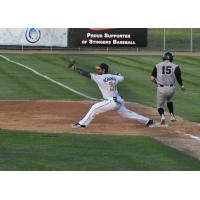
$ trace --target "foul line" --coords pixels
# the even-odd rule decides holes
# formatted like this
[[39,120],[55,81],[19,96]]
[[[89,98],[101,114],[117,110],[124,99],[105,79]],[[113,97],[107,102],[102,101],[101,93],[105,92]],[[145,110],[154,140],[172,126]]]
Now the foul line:
[[24,68],[29,70],[33,73],[50,81],[51,82],[52,82],[66,89],[67,89],[72,92],[79,95],[91,100],[96,100],[98,99],[89,96],[78,91],[77,91],[70,87],[59,82],[55,80],[54,80],[46,75],[42,74],[35,70],[25,65],[18,62],[16,62],[3,55],[0,55],[0,57],[1,57],[11,63],[13,63]]
[[200,137],[192,135],[193,134],[183,134],[186,135],[193,139],[200,141]]
[[176,130],[175,132],[178,133],[184,134],[184,135],[189,137],[195,140],[200,141],[200,137],[190,134],[187,133],[183,131]]

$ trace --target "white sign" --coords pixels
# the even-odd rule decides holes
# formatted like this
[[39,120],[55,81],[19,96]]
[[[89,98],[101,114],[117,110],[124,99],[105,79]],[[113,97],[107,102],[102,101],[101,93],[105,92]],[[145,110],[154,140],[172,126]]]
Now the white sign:
[[26,28],[28,29],[20,28],[0,28],[0,45],[14,45],[33,46],[50,46],[67,47],[68,43],[68,29],[64,28]]

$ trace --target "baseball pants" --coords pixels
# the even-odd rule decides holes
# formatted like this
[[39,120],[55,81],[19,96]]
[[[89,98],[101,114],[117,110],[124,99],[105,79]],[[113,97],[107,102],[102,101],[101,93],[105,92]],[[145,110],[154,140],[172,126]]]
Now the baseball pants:
[[173,97],[175,93],[175,88],[173,85],[172,87],[168,86],[160,87],[158,85],[157,92],[157,108],[163,108],[166,101],[169,102],[171,102]]
[[146,125],[149,120],[149,118],[143,116],[137,113],[127,109],[124,104],[124,102],[118,103],[112,99],[108,99],[110,100],[105,100],[101,102],[99,102],[95,104],[91,107],[89,111],[86,115],[79,123],[79,124],[88,126],[87,125],[95,118],[95,116],[101,113],[107,112],[108,111],[117,110],[119,114],[125,118],[132,119],[130,120],[135,120]]

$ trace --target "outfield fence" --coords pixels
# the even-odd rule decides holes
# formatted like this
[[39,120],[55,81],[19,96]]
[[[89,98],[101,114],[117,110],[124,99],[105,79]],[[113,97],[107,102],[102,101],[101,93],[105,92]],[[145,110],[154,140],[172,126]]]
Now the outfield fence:
[[22,52],[32,50],[45,50],[50,52],[57,51],[73,51],[77,52],[84,51],[100,51],[104,52],[115,51],[121,51],[140,52],[144,52],[157,51],[162,52],[166,51],[179,52],[200,52],[200,28],[149,28],[147,32],[147,46],[145,47],[130,47],[126,48],[102,47],[104,48],[97,47],[93,48],[83,47],[72,48],[66,47],[50,46],[38,46],[8,45],[0,45],[0,50],[18,50]]

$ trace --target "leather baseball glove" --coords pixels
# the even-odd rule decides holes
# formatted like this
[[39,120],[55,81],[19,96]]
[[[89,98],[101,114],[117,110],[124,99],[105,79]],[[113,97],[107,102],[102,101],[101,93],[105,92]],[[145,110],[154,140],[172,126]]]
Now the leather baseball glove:
[[76,63],[74,59],[71,58],[69,59],[68,68],[73,68],[71,69],[75,68],[75,63]]

